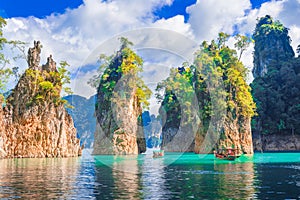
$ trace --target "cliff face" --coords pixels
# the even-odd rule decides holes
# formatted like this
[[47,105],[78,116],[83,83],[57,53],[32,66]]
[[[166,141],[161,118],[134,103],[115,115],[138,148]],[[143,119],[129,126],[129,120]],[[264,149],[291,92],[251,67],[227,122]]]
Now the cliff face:
[[[106,69],[103,74],[97,91],[96,110],[96,128],[93,154],[111,154],[118,155],[137,154],[146,151],[146,144],[142,126],[142,109],[140,99],[137,94],[139,90],[140,93],[141,91],[136,84],[140,81],[136,75],[135,68],[140,66],[132,63],[141,63],[138,56],[133,51],[128,48],[123,46],[120,51],[118,51]],[[134,60],[127,62],[131,57]]]
[[258,115],[253,118],[252,123],[252,127],[254,139],[253,143],[256,150],[260,149],[265,150],[298,150],[299,146],[295,145],[293,140],[297,140],[300,133],[300,109],[299,105],[300,99],[300,84],[299,80],[300,74],[300,57],[295,58],[294,53],[290,44],[290,39],[288,35],[288,29],[278,21],[274,21],[270,16],[265,16],[259,20],[255,30],[255,39],[254,66],[255,64],[254,75],[256,69],[267,68],[264,74],[257,73],[254,80],[251,85],[253,96],[257,105],[257,111]]
[[0,157],[5,158],[20,157],[18,158],[33,157],[68,157],[81,155],[81,150],[78,137],[76,139],[76,130],[71,117],[66,111],[64,107],[64,101],[61,100],[60,95],[62,86],[61,82],[61,78],[56,68],[56,64],[50,56],[46,65],[39,66],[39,55],[41,50],[39,42],[35,42],[35,46],[28,51],[28,61],[29,67],[20,79],[13,91],[7,99],[5,107],[0,109]]
[[[96,113],[101,112],[104,116],[97,120],[95,137],[94,148],[94,154],[111,154],[118,155],[137,154],[146,151],[146,144],[143,135],[138,134],[143,134],[143,130],[138,127],[138,119],[141,113],[141,111],[138,106],[136,97],[133,95],[128,99],[120,100],[120,99],[116,102],[112,103],[113,107],[109,106],[112,110],[101,111],[96,108]],[[98,103],[104,103],[101,100],[103,96],[100,94],[101,97],[98,98]]]
[[[159,109],[160,116],[163,116],[162,141],[161,148],[166,151],[171,152],[193,152],[195,148],[195,134],[197,131],[199,122],[194,114],[189,107],[191,99],[185,99],[186,93],[182,89],[184,88],[185,84],[179,80],[171,76],[172,81],[176,82],[180,86],[177,88],[169,88],[170,90],[165,91],[165,94],[160,110]],[[174,92],[170,91],[173,90]]]
[[249,117],[245,119],[241,118],[235,121],[230,120],[226,120],[225,124],[224,125],[224,135],[221,135],[221,138],[219,143],[218,148],[227,147],[233,147],[241,149],[242,153],[249,154],[253,153],[252,139],[251,128],[250,121],[251,123],[251,118]]
[[294,57],[294,53],[292,48],[290,45],[290,38],[288,35],[288,29],[283,26],[280,22],[274,20],[268,15],[259,20],[256,27],[253,37],[256,44],[254,48],[254,63],[253,74],[254,78],[261,77],[265,76],[270,69],[268,69],[271,64],[278,62],[286,61]]
[[252,138],[251,127],[251,116],[246,116],[238,115],[233,119],[231,113],[227,113],[223,119],[218,119],[217,124],[211,123],[207,129],[204,129],[205,125],[202,124],[197,133],[195,139],[195,146],[194,151],[197,153],[208,153],[213,148],[217,149],[228,148],[228,147],[233,148],[237,148],[242,152],[246,154],[252,154],[253,152]]
[[253,138],[253,141],[254,151],[259,151],[257,152],[264,151],[299,151],[300,149],[300,136],[298,135],[284,134],[274,134],[270,135],[257,135],[257,136]]
[[211,43],[203,42],[200,50],[196,54],[194,64],[189,67],[184,66],[171,71],[170,77],[162,83],[158,85],[158,92],[161,88],[165,89],[165,93],[162,99],[161,115],[165,113],[165,124],[163,128],[163,136],[162,147],[167,151],[193,151],[196,153],[210,153],[215,149],[235,148],[246,154],[252,154],[253,150],[250,121],[254,114],[255,106],[250,92],[250,88],[245,81],[246,77],[246,69],[236,56],[236,51],[225,45],[226,38],[222,38],[225,34],[220,33],[220,41]]
[[[4,113],[2,107],[2,106],[0,106],[0,128],[1,126],[0,131],[0,158],[2,158],[6,157],[7,153],[4,148],[6,144],[7,140],[6,132],[4,124]],[[0,105],[3,105],[2,104],[4,99],[1,98],[1,95],[0,98]]]

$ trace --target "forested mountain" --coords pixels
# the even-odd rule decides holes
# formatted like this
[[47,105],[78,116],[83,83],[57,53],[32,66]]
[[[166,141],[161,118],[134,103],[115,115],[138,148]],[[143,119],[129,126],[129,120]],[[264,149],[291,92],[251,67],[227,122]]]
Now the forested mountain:
[[154,115],[150,115],[150,112],[148,111],[144,111],[142,114],[142,123],[147,146],[149,148],[155,148],[160,147],[161,143],[161,135],[162,123],[160,119]]
[[[257,75],[251,86],[253,89],[253,95],[257,104],[257,109],[258,115],[253,121],[253,130],[264,134],[268,134],[284,132],[289,132],[300,133],[300,57],[295,58],[294,53],[290,45],[290,39],[288,35],[288,29],[283,26],[279,21],[275,21],[269,16],[260,19],[256,27],[254,35],[255,43],[255,48],[254,67],[253,74]],[[265,71],[265,73],[259,73],[259,71]],[[267,54],[264,52],[270,52]]]
[[95,113],[96,115],[96,127],[94,149],[94,154],[137,154],[146,151],[146,144],[144,135],[141,127],[142,121],[142,107],[146,108],[149,104],[147,100],[151,97],[151,92],[140,77],[139,74],[143,69],[143,60],[129,47],[133,44],[125,38],[120,38],[121,44],[120,50],[119,50],[113,55],[105,58],[104,70],[100,78],[100,84],[98,77],[95,81],[99,83],[97,86],[97,96]]
[[[220,32],[218,40],[209,42],[204,41],[201,46],[200,50],[196,52],[194,63],[189,66],[185,63],[181,68],[171,70],[170,77],[158,85],[158,90],[165,89],[164,97],[160,97],[162,101],[161,115],[165,115],[166,122],[163,128],[163,148],[173,151],[194,151],[198,153],[210,152],[213,148],[222,148],[231,147],[238,148],[245,153],[253,153],[250,124],[250,120],[254,113],[255,107],[250,91],[250,87],[246,83],[247,70],[240,61],[235,50],[229,48],[226,44],[229,35]],[[237,36],[236,47],[241,50],[247,46],[250,40],[243,36]],[[187,137],[194,137],[194,142],[190,143],[189,147],[181,147],[185,144],[187,135],[194,130],[195,134]],[[177,136],[178,144],[173,142]],[[187,109],[187,105],[192,105],[191,109]],[[168,143],[173,143],[172,147]]]
[[[278,21],[273,20],[272,17],[267,15],[258,21],[253,37],[255,41],[254,64],[253,74],[255,78],[251,86],[254,99],[257,105],[257,113],[252,122],[252,128],[254,137],[260,138],[259,147],[266,150],[277,150],[275,149],[287,150],[300,149],[300,145],[297,145],[297,140],[293,135],[300,135],[300,57],[295,57],[295,54],[290,44],[291,41],[288,35],[288,29]],[[282,136],[276,139],[274,135]],[[290,138],[293,142],[287,142]],[[273,139],[268,139],[272,135]]]
[[69,102],[69,104],[74,108],[67,108],[68,113],[71,115],[74,121],[74,124],[77,130],[77,134],[80,139],[82,146],[83,144],[85,148],[91,148],[93,147],[94,139],[94,135],[96,127],[95,108],[95,101],[96,95],[92,96],[88,99],[78,95],[68,95],[70,96],[66,96],[63,98]]

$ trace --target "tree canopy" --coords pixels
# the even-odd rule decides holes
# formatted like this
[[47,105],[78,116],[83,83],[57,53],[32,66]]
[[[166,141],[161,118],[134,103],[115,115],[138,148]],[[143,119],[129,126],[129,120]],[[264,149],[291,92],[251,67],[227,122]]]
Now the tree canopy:
[[[158,84],[157,91],[165,90],[164,96],[157,95],[162,102],[162,106],[167,113],[167,119],[170,123],[165,126],[175,126],[180,120],[182,111],[181,105],[178,100],[180,94],[187,96],[195,93],[197,97],[199,106],[199,115],[206,130],[210,120],[213,116],[225,115],[222,117],[229,117],[233,119],[241,117],[252,117],[255,113],[255,104],[252,98],[249,85],[246,82],[247,70],[239,60],[236,51],[225,45],[229,35],[224,33],[220,33],[216,41],[212,40],[209,44],[206,40],[201,44],[200,48],[195,54],[194,64],[187,66],[187,63],[176,69],[171,69],[170,76],[164,81]],[[246,49],[249,40],[246,36],[237,36],[237,45],[240,49]]]
[[98,88],[98,92],[101,90],[105,99],[110,102],[114,90],[117,83],[122,77],[126,76],[130,77],[127,86],[131,88],[133,87],[136,88],[135,94],[138,98],[139,103],[144,107],[142,108],[148,108],[149,104],[148,100],[152,93],[150,89],[146,86],[139,73],[143,71],[143,62],[142,58],[137,55],[130,47],[134,44],[127,39],[128,38],[121,37],[120,40],[121,45],[119,50],[114,55],[108,56],[104,55],[100,55],[100,60],[101,64],[96,75],[91,78],[88,83],[93,87]]
[[258,73],[251,86],[253,88],[252,93],[257,106],[257,110],[258,116],[255,117],[252,122],[252,128],[255,134],[297,133],[298,135],[300,132],[300,99],[299,95],[300,89],[300,59],[294,57],[294,53],[290,43],[290,39],[288,35],[288,29],[282,25],[279,21],[274,21],[271,16],[266,16],[259,19],[254,34],[255,43],[254,62],[254,74],[259,69],[264,69],[265,73],[263,74]]

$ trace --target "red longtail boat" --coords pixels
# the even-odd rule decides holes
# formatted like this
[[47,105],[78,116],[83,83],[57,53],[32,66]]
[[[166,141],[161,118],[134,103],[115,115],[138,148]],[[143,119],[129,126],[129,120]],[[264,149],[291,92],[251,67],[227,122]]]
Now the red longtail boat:
[[240,157],[241,155],[241,154],[239,150],[240,149],[227,148],[225,149],[218,149],[214,151],[214,154],[216,158],[220,159],[231,160],[235,160],[235,159]]

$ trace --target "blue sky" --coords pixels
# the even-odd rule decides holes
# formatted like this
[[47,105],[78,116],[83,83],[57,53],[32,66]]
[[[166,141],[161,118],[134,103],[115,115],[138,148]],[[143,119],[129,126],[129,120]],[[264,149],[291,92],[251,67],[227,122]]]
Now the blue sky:
[[71,8],[69,9],[75,8],[82,4],[82,0],[25,0],[27,1],[21,0],[1,0],[0,9],[2,10],[2,14],[1,15],[5,17],[24,17],[33,16],[37,17],[42,18],[51,14],[52,13],[62,13],[64,12],[66,8]]
[[[34,16],[39,18],[43,18],[53,13],[64,13],[66,9],[72,9],[76,8],[82,4],[83,4],[83,0],[25,0],[27,1],[21,0],[1,0],[0,9],[0,16],[7,18],[8,17],[25,17]],[[155,11],[155,14],[160,18],[168,18],[173,17],[179,14],[184,15],[186,19],[188,19],[188,15],[186,12],[186,7],[196,3],[197,0],[174,0],[173,4],[169,6],[169,5],[165,6],[160,9]],[[270,0],[251,0],[252,8],[259,8],[262,3],[269,1]]]
[[[202,41],[215,39],[220,31],[233,35],[237,33],[249,35],[253,33],[257,18],[262,17],[268,14],[281,21],[290,31],[291,43],[294,49],[300,44],[300,23],[299,18],[300,0],[162,0],[57,0],[0,0],[0,16],[6,18],[7,24],[4,30],[4,36],[9,39],[20,40],[28,43],[27,48],[32,46],[34,40],[40,40],[43,45],[41,57],[41,65],[51,53],[56,61],[67,60],[71,65],[70,70],[73,74],[72,87],[76,94],[88,97],[95,93],[94,89],[87,85],[87,81],[95,74],[97,63],[97,58],[100,53],[111,54],[119,48],[118,37],[125,36],[135,43],[135,48],[145,61],[144,74],[144,79],[153,85],[168,76],[169,68],[179,66],[183,60],[191,62],[193,53]],[[250,71],[253,66],[253,45],[243,54],[242,61]],[[26,62],[17,61],[10,66],[20,66],[23,71],[26,67]],[[234,41],[232,36],[227,43],[233,48]]]

